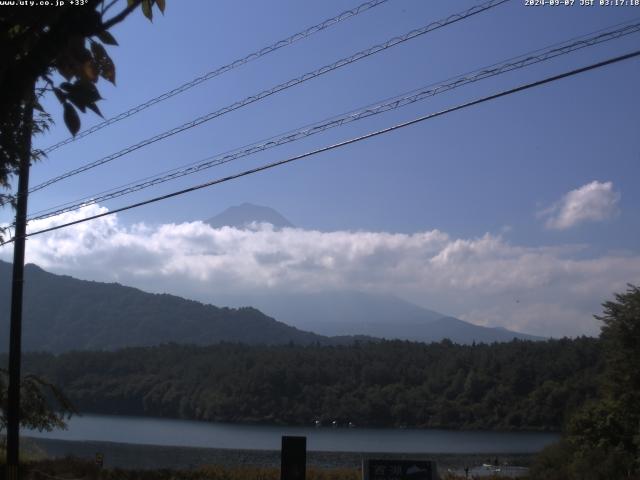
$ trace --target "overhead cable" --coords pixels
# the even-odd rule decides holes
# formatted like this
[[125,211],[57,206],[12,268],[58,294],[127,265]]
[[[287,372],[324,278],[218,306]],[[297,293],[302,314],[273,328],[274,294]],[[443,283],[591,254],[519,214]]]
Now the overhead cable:
[[59,175],[31,188],[28,193],[35,192],[63,180],[112,161],[139,149],[176,134],[200,125],[211,120],[282,91],[363,59],[420,36],[490,9],[509,1],[510,0],[490,0],[459,13],[453,14],[442,20],[437,21],[420,28],[409,31],[403,35],[394,37],[382,43],[361,51],[330,64],[280,84],[215,111],[161,133],[92,162]]
[[591,46],[599,44],[640,31],[640,22],[600,33],[596,35],[584,36],[574,42],[567,41],[528,53],[434,84],[334,117],[225,153],[214,156],[150,177],[70,202],[33,213],[28,217],[29,221],[48,218],[77,209],[84,206],[100,203],[217,166],[272,148],[299,140],[321,132],[382,113],[400,108],[468,84],[539,63]]
[[331,18],[263,48],[207,73],[153,98],[128,110],[106,120],[48,147],[42,150],[47,154],[65,145],[96,132],[104,128],[134,115],[154,105],[186,91],[211,79],[264,56],[328,28],[334,25],[387,2],[389,0],[371,0]]
[[[626,60],[640,56],[640,49],[636,51],[583,67],[569,71],[510,89],[430,114],[405,122],[360,136],[275,162],[269,163],[235,174],[216,179],[197,185],[149,199],[95,215],[28,233],[24,237],[29,237],[61,229],[150,204],[223,183],[293,162],[299,160],[375,137],[460,110],[556,81]],[[10,243],[16,241],[15,236],[4,243]]]

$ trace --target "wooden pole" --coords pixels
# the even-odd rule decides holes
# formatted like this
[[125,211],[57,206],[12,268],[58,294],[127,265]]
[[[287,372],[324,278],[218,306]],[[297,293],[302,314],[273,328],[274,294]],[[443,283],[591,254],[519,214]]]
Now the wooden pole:
[[282,436],[281,459],[281,471],[280,480],[305,480],[306,472],[306,437],[302,436]]
[[19,480],[19,437],[20,403],[21,355],[22,313],[23,294],[26,221],[30,163],[31,159],[31,139],[33,127],[33,96],[23,107],[21,127],[23,135],[22,143],[23,147],[20,157],[18,177],[18,184],[12,281],[10,331],[8,404],[7,419],[7,465],[6,476],[7,480]]

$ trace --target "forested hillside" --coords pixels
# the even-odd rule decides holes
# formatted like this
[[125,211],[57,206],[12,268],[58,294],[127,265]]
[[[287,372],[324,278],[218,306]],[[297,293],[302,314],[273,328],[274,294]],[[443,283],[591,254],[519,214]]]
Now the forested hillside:
[[[332,339],[296,329],[274,319],[253,308],[221,308],[166,294],[153,294],[115,283],[105,283],[79,280],[68,276],[51,274],[32,264],[25,266],[26,283],[24,305],[23,350],[61,352],[72,350],[96,350],[155,345],[175,341],[182,343],[205,345],[224,341],[266,344],[351,342],[349,338]],[[0,332],[8,334],[11,265],[0,260]],[[9,343],[1,342],[0,351],[5,351]]]
[[31,353],[24,357],[24,370],[45,376],[59,385],[82,412],[145,415],[231,422],[264,422],[282,424],[310,424],[316,420],[372,426],[558,430],[571,412],[595,394],[597,373],[600,367],[600,346],[595,338],[538,342],[515,341],[502,344],[463,346],[446,341],[430,345],[397,341],[339,346],[254,346],[226,344],[205,347],[174,345],[126,349],[115,352],[73,352],[59,355]]
[[[286,309],[275,308],[274,313],[282,313],[289,323],[284,323],[279,315],[274,318],[255,308],[247,307],[235,308],[219,307],[167,294],[155,294],[118,284],[80,280],[69,276],[52,274],[33,264],[27,264],[25,268],[23,347],[24,351],[47,351],[58,353],[73,350],[110,350],[129,347],[158,345],[170,342],[185,344],[209,345],[224,341],[272,345],[294,343],[303,345],[316,343],[338,345],[351,343],[356,339],[373,341],[377,337],[407,339],[417,341],[437,341],[448,338],[457,343],[508,341],[514,338],[536,339],[530,336],[497,328],[482,327],[436,313],[397,299],[351,292],[335,292],[324,295],[274,295],[271,299],[281,306],[288,305]],[[0,261],[0,334],[8,335],[9,327],[11,264]],[[236,305],[254,305],[249,298],[242,296]],[[0,352],[7,350],[8,342],[0,343]]]

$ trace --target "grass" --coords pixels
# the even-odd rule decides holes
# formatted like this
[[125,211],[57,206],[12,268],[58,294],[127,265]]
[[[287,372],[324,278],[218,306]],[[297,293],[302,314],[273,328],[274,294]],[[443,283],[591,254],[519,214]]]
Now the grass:
[[[72,457],[57,459],[40,459],[25,462],[22,467],[23,478],[30,480],[74,480],[78,479],[93,480],[237,480],[280,480],[280,472],[278,468],[241,467],[204,466],[196,469],[184,470],[161,469],[155,470],[105,469],[100,468],[93,462],[79,459]],[[306,480],[360,480],[360,471],[356,469],[330,469],[308,468]]]
[[[186,470],[161,469],[153,470],[146,469],[142,470],[113,468],[100,468],[94,462],[71,457],[55,459],[40,459],[25,462],[22,468],[22,478],[26,480],[197,480],[280,480],[280,469],[271,467],[262,468],[258,467],[238,467],[204,466],[199,468]],[[312,467],[307,469],[306,480],[361,480],[361,473],[359,469],[336,468],[326,469]],[[455,480],[464,479],[464,476],[457,476],[447,472],[441,472],[440,480]],[[489,476],[482,479],[489,480],[504,480],[509,477]]]
[[[21,462],[31,462],[41,460],[47,458],[46,452],[34,443],[28,440],[21,439],[20,444],[20,454]],[[0,464],[3,465],[6,463],[6,452],[4,442],[4,438],[0,438]]]

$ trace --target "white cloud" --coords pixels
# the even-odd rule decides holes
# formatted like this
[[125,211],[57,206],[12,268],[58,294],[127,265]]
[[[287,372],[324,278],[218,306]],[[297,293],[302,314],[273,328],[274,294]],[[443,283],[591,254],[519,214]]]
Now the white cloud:
[[612,182],[602,182],[594,181],[567,193],[551,207],[538,213],[541,217],[546,217],[546,227],[550,229],[565,230],[585,222],[596,222],[610,218],[617,212],[617,205],[620,199],[620,193],[614,191]]
[[[276,231],[269,225],[257,225],[247,231],[228,227],[215,229],[201,222],[152,226],[141,224],[126,228],[115,215],[29,238],[27,245],[27,260],[51,271],[93,280],[116,281],[151,291],[172,293],[205,301],[213,301],[224,294],[261,293],[269,291],[313,291],[348,289],[395,294],[422,305],[483,324],[505,327],[542,335],[597,333],[597,326],[591,315],[600,311],[600,304],[614,292],[624,290],[627,282],[640,283],[640,254],[618,253],[587,259],[576,257],[581,247],[525,247],[510,244],[500,236],[489,234],[473,239],[453,238],[438,230],[409,234],[351,231],[324,232],[287,228]],[[56,219],[41,220],[29,225],[32,231],[106,211],[105,207],[89,206],[78,212],[64,214]],[[2,247],[0,257],[10,261],[10,247]]]

